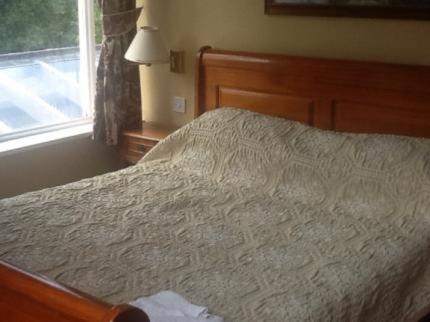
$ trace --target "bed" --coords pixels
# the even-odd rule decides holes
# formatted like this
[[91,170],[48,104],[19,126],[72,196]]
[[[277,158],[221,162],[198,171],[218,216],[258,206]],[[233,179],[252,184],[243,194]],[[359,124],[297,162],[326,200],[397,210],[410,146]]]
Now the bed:
[[[173,289],[197,304],[205,305],[228,321],[417,321],[430,311],[430,139],[430,113],[430,67],[317,59],[216,50],[204,46],[196,59],[196,119],[161,142],[135,166],[113,173],[0,201],[0,258],[6,262],[0,271],[0,288],[11,290],[15,286],[7,277],[19,273],[20,285],[34,282],[33,274],[15,270],[11,265],[42,274],[55,281],[73,288],[70,292],[91,304],[95,302],[83,292],[107,302],[122,303],[165,289]],[[4,295],[0,300],[0,308],[10,307]],[[116,310],[104,302],[100,310]]]

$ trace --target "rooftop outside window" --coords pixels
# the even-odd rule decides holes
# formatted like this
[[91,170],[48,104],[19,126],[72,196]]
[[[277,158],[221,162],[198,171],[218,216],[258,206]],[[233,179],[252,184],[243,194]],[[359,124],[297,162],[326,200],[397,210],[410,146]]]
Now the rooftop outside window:
[[[69,126],[91,118],[91,108],[94,92],[96,57],[96,43],[101,43],[100,18],[97,4],[84,0],[0,0],[0,142],[15,138]],[[94,8],[96,11],[96,22],[94,24]]]

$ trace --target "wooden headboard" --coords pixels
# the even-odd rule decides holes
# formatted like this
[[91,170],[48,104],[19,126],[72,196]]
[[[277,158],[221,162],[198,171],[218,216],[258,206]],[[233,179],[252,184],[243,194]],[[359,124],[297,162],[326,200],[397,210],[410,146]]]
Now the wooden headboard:
[[262,113],[298,121],[320,128],[346,132],[385,133],[424,137],[430,137],[430,67],[338,60],[309,58],[219,50],[203,47],[197,56],[196,85],[196,116],[206,111],[225,106],[242,108]]

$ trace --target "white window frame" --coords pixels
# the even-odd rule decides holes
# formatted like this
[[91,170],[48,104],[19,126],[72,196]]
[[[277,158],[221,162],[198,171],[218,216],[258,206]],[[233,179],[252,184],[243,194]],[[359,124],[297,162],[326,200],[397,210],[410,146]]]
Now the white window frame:
[[[0,145],[4,142],[11,146],[10,141],[28,137],[61,130],[74,127],[82,127],[82,125],[92,123],[93,117],[93,103],[95,94],[96,76],[96,54],[95,31],[94,6],[94,2],[86,0],[76,0],[78,3],[79,41],[80,59],[80,92],[81,106],[84,112],[84,117],[80,119],[57,123],[45,126],[41,126],[5,134],[0,135]],[[0,150],[1,153],[1,145]]]
[[82,0],[78,0],[79,37],[80,57],[80,82],[82,106],[88,119],[93,115],[93,102],[95,94],[96,74],[96,68],[95,63],[96,59],[95,46],[96,48],[95,39],[95,31],[94,8],[94,1]]

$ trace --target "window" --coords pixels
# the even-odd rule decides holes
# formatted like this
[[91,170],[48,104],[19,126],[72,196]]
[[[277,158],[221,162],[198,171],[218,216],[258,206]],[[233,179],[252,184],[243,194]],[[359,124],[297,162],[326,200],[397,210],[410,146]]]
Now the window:
[[0,142],[88,122],[92,114],[91,108],[95,89],[95,72],[98,47],[95,43],[100,43],[101,38],[100,15],[97,4],[87,0],[0,0]]

